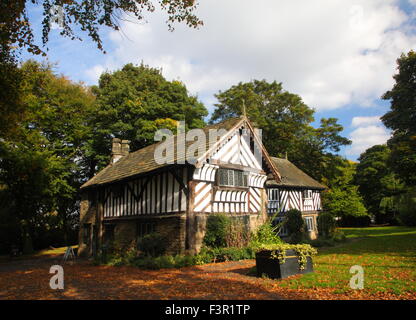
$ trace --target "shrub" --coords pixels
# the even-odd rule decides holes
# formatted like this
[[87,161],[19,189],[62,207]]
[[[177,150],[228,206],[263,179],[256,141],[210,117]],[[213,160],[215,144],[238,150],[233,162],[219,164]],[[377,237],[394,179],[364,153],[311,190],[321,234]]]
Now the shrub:
[[160,256],[164,254],[166,250],[166,244],[167,240],[166,237],[158,233],[154,232],[146,235],[138,239],[137,248],[145,255],[155,257]]
[[335,219],[332,214],[325,212],[323,212],[318,215],[317,224],[319,236],[325,238],[331,238],[333,235],[335,231],[336,227],[336,223]]
[[205,248],[201,249],[199,254],[195,256],[196,264],[210,263],[213,262],[236,261],[247,259],[251,259],[255,258],[255,254],[253,249],[249,247],[240,248],[236,247],[211,248]]
[[288,230],[290,236],[289,241],[291,243],[299,243],[303,241],[304,239],[304,231],[305,223],[302,217],[302,213],[299,210],[295,209],[290,209],[286,214],[286,226]]
[[281,264],[285,263],[286,259],[287,250],[293,250],[298,260],[299,266],[301,270],[305,269],[307,261],[307,257],[312,257],[317,254],[317,250],[308,244],[292,244],[283,243],[279,244],[271,244],[263,245],[257,248],[256,247],[256,252],[267,251],[271,252],[272,259],[277,259]]
[[413,192],[408,192],[404,194],[399,197],[398,208],[399,213],[398,218],[399,222],[404,225],[409,226],[416,226],[416,191],[411,191]]
[[260,226],[257,230],[253,235],[251,240],[249,244],[250,247],[255,248],[263,244],[278,244],[283,242],[277,234],[277,230],[278,226],[273,226],[271,221],[267,221],[267,222]]
[[231,223],[230,218],[224,214],[213,214],[208,216],[206,227],[206,233],[203,240],[205,245],[212,247],[222,247],[226,246],[226,241],[227,231]]
[[336,229],[333,234],[332,236],[332,240],[334,240],[336,242],[344,242],[346,240],[346,236],[345,236],[344,232],[340,231],[342,230]]

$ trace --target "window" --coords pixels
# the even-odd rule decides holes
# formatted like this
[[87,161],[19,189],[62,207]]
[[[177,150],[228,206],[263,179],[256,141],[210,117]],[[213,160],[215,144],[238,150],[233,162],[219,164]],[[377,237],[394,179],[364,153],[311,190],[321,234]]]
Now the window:
[[90,243],[91,235],[91,224],[84,224],[83,229],[83,243],[87,245],[91,244]]
[[303,195],[303,199],[311,199],[312,197],[312,190],[303,190],[302,195]]
[[227,169],[220,168],[218,172],[218,184],[221,186],[242,187],[247,187],[248,185],[248,173],[246,172],[241,171],[237,170]]
[[279,190],[277,189],[270,189],[270,194],[269,192],[270,199],[268,200],[274,201],[278,201],[279,199]]
[[156,228],[155,227],[155,223],[149,222],[139,222],[137,225],[137,237],[142,237],[145,235],[155,232]]
[[314,231],[314,222],[313,217],[304,217],[307,231]]

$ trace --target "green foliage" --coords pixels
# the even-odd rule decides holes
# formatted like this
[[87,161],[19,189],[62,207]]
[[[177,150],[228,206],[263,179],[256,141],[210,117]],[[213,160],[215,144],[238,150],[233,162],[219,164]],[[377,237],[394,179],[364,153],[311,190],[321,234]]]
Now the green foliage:
[[[0,184],[3,188],[3,195],[7,198],[10,205],[2,214],[16,216],[19,220],[23,234],[28,234],[33,241],[33,248],[38,249],[51,244],[52,239],[47,243],[43,242],[46,234],[53,235],[60,231],[61,242],[54,245],[64,245],[76,234],[75,230],[78,206],[78,189],[82,182],[83,175],[79,160],[83,154],[83,142],[88,134],[85,118],[94,103],[94,97],[84,85],[72,83],[64,77],[55,75],[51,65],[44,65],[29,60],[20,67],[21,80],[19,98],[24,105],[24,113],[13,130],[13,134],[5,134],[0,140]],[[24,241],[25,237],[21,236],[19,241]],[[21,249],[24,243],[19,243]]]
[[358,189],[363,198],[366,208],[376,219],[377,223],[381,223],[392,222],[395,212],[387,199],[402,192],[404,185],[395,175],[389,165],[388,161],[390,154],[390,149],[385,145],[375,145],[360,155],[354,178],[354,183],[358,185]]
[[307,106],[299,96],[284,90],[281,83],[274,81],[270,83],[265,80],[254,80],[246,83],[241,82],[225,91],[215,95],[219,102],[212,115],[211,122],[222,120],[241,115],[243,102],[246,107],[247,115],[262,131],[262,140],[270,155],[284,157],[286,152],[290,160],[296,165],[316,179],[331,178],[336,173],[335,164],[339,161],[338,157],[333,155],[329,151],[339,151],[340,146],[352,143],[347,139],[341,136],[342,126],[338,124],[336,118],[321,119],[321,125],[317,130],[312,126],[314,110]]
[[186,129],[199,128],[204,126],[203,118],[208,114],[204,105],[194,96],[189,95],[185,85],[178,81],[167,81],[162,75],[160,70],[142,64],[138,66],[127,64],[121,69],[110,73],[104,73],[100,76],[99,83],[93,90],[97,97],[97,103],[96,110],[91,114],[90,125],[95,130],[87,142],[89,157],[85,159],[85,165],[89,167],[89,178],[94,175],[96,168],[100,169],[108,164],[111,151],[111,140],[113,136],[131,141],[130,149],[134,151],[154,143],[154,135],[157,130],[163,128],[170,129],[175,135],[177,121],[185,121]]
[[332,214],[325,212],[320,212],[317,219],[317,224],[319,237],[328,238],[332,238],[336,229],[336,222],[334,217]]
[[106,260],[96,257],[94,262],[96,265],[103,264],[114,266],[118,266],[127,265],[145,269],[153,269],[155,270],[165,268],[179,268],[210,263],[229,261],[237,261],[245,259],[251,259],[255,258],[255,253],[253,249],[247,247],[243,248],[230,247],[226,248],[209,248],[205,247],[196,255],[161,255],[157,256],[145,255],[137,255],[137,251],[133,250],[123,254],[110,254]]
[[200,255],[205,259],[206,263],[213,262],[236,261],[247,259],[253,259],[255,256],[254,250],[250,247],[239,248],[235,247],[226,247],[224,248],[203,248],[197,256]]
[[398,197],[397,206],[398,204],[397,210],[398,208],[398,218],[400,223],[407,226],[416,226],[416,190],[410,190],[407,192],[402,194]]
[[344,292],[346,297],[351,294],[351,288],[347,285],[352,275],[345,269],[354,264],[362,265],[365,270],[365,290],[370,294],[378,294],[381,298],[390,293],[392,300],[399,297],[394,293],[402,293],[412,296],[416,291],[416,283],[412,279],[416,266],[416,262],[413,257],[416,250],[416,228],[391,226],[389,227],[349,228],[342,229],[349,239],[355,239],[340,246],[336,246],[319,250],[319,254],[314,258],[314,272],[295,279],[283,279],[279,282],[279,286],[296,290],[306,290],[311,289],[315,291],[323,289],[328,290],[336,290],[340,292]]
[[277,226],[273,226],[272,222],[270,220],[260,226],[253,235],[249,245],[251,246],[249,247],[255,248],[260,246],[264,244],[278,244],[283,242],[277,234],[277,231],[279,227],[279,225]]
[[16,134],[16,129],[18,126],[19,121],[21,121],[25,112],[25,106],[22,100],[23,90],[23,74],[20,68],[18,68],[17,61],[9,54],[5,51],[0,50],[0,107],[0,137],[5,138],[9,138]]
[[390,160],[390,164],[394,171],[398,174],[399,178],[405,182],[410,186],[416,185],[416,121],[415,117],[416,111],[416,84],[415,80],[416,74],[416,52],[411,51],[406,54],[402,54],[397,61],[398,69],[398,73],[394,75],[395,83],[392,89],[386,92],[381,98],[391,101],[391,110],[381,118],[385,126],[393,130],[393,137],[387,142],[391,150]]
[[293,244],[282,243],[278,244],[265,244],[260,246],[256,248],[256,252],[262,252],[266,251],[271,252],[271,259],[278,259],[281,264],[285,263],[287,255],[287,250],[293,250],[297,256],[300,269],[302,270],[305,269],[307,261],[307,257],[312,257],[317,254],[317,250],[308,244]]
[[334,234],[333,232],[332,239],[336,242],[344,242],[346,240],[346,236],[342,230],[340,229],[335,229]]
[[206,224],[206,232],[203,241],[206,246],[213,247],[224,247],[227,245],[226,240],[228,230],[231,223],[231,219],[224,214],[213,214],[208,216]]
[[288,230],[290,238],[289,237],[289,242],[292,243],[300,243],[304,240],[305,236],[305,223],[303,217],[302,219],[302,214],[299,210],[295,209],[290,209],[290,210],[286,212],[285,218],[286,222],[286,226]]
[[355,172],[356,166],[353,162],[345,161],[342,166],[339,167],[341,174],[336,178],[331,181],[329,190],[322,193],[322,199],[323,209],[334,216],[343,218],[348,217],[358,217],[367,216],[368,214],[363,202],[362,198],[358,191],[358,187],[353,183],[353,179]]
[[298,232],[303,232],[304,230],[305,225],[304,220],[303,220],[301,211],[300,211],[296,209],[290,209],[290,210],[286,212],[286,226],[290,234]]
[[[62,30],[58,33],[73,40],[77,39],[81,40],[80,31],[86,32],[89,38],[96,44],[99,49],[104,50],[99,30],[104,26],[119,31],[122,16],[126,15],[138,21],[144,21],[145,16],[155,11],[156,1],[148,0],[142,0],[138,1],[132,0],[117,1],[113,0],[101,0],[92,2],[88,0],[58,2],[60,1],[34,1],[24,0],[22,1],[15,1],[1,2],[0,10],[2,19],[2,26],[0,34],[0,42],[2,49],[14,47],[26,48],[29,53],[46,55],[39,45],[33,30],[33,17],[29,15],[28,8],[35,6],[41,14],[42,28],[41,33],[43,46],[48,43],[51,24],[55,22],[56,17],[51,13],[52,5],[60,5],[62,16],[60,23]],[[175,23],[184,23],[188,26],[196,28],[203,24],[194,13],[196,6],[195,1],[185,1],[165,0],[160,3],[160,10],[167,14],[166,21],[168,27],[172,32]]]
[[164,254],[166,250],[166,246],[167,240],[166,236],[160,234],[156,232],[155,232],[143,236],[143,237],[139,238],[137,242],[137,247],[144,255],[154,257],[160,256]]

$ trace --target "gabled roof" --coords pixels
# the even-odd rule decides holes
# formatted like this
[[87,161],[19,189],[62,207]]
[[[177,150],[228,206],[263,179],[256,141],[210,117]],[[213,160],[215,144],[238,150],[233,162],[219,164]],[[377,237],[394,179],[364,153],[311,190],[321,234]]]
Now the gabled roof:
[[272,162],[274,163],[281,176],[281,180],[278,182],[273,179],[268,180],[266,183],[267,186],[273,186],[296,187],[300,187],[313,189],[317,189],[322,190],[327,188],[301,170],[288,160],[286,159],[271,157]]
[[[81,186],[81,189],[84,188],[111,183],[123,180],[127,178],[146,173],[170,165],[168,164],[160,164],[156,162],[154,156],[157,147],[162,141],[130,153],[122,158],[114,164],[110,164],[99,172],[92,178]],[[217,137],[217,142],[211,145],[208,138],[205,146],[207,151],[204,156],[198,159],[198,162],[193,165],[197,167],[200,166],[204,159],[209,156],[211,152],[219,146],[231,134],[238,128],[245,123],[253,130],[247,118],[243,117],[230,118],[219,123],[207,126],[202,129],[207,135],[210,129],[224,129],[228,132],[221,137]],[[260,140],[255,136],[258,143],[262,148],[264,158],[269,168],[275,179],[279,180],[280,176]],[[178,153],[175,147],[174,163],[184,163],[186,158],[186,153]],[[174,137],[176,146],[177,139],[185,140],[185,134],[180,134]],[[193,144],[195,141],[185,141],[185,146],[187,147]]]

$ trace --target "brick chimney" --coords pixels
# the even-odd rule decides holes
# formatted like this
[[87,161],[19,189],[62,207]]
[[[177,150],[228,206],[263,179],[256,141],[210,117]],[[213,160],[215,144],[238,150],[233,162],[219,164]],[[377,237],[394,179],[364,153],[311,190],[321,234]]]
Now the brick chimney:
[[122,140],[118,138],[114,138],[113,137],[112,142],[111,162],[113,164],[115,163],[123,157],[129,154],[129,152],[130,146],[129,148],[130,141],[128,140]]

